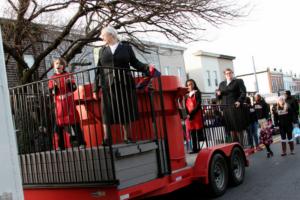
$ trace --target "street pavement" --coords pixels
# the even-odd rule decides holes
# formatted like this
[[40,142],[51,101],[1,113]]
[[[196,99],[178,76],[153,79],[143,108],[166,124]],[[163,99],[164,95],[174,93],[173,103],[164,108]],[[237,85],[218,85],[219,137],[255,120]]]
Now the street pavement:
[[[267,158],[265,150],[256,153],[249,156],[250,166],[246,170],[245,182],[241,185],[236,187],[229,187],[224,195],[215,199],[222,200],[294,200],[300,200],[300,145],[295,145],[296,155],[291,155],[289,154],[285,157],[281,157],[281,144],[277,142],[271,146],[271,148],[275,155],[271,158]],[[198,184],[193,185],[188,187],[164,196],[157,198],[153,198],[153,200],[165,199],[172,200],[207,200],[211,199],[204,191],[206,189]]]

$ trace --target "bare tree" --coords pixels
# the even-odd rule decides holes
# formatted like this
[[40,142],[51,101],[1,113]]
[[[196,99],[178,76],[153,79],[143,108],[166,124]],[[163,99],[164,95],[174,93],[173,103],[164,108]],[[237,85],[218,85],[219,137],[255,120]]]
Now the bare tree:
[[[45,57],[56,49],[66,40],[74,38],[61,54],[68,62],[85,47],[85,45],[100,40],[99,35],[103,26],[110,25],[114,27],[129,40],[138,41],[139,36],[145,34],[159,34],[171,40],[187,42],[199,39],[197,36],[198,32],[205,30],[207,24],[211,24],[217,26],[221,24],[226,23],[235,18],[243,16],[248,6],[238,4],[233,0],[49,0],[45,1],[41,0],[7,0],[9,6],[7,10],[13,13],[9,14],[14,20],[5,20],[4,37],[8,39],[4,43],[4,47],[6,52],[17,61],[18,69],[18,77],[21,83],[25,83],[31,80],[31,77],[40,66]],[[34,64],[29,68],[23,57],[24,53],[30,48],[34,55]],[[36,50],[41,43],[47,43],[46,47],[41,51]]]

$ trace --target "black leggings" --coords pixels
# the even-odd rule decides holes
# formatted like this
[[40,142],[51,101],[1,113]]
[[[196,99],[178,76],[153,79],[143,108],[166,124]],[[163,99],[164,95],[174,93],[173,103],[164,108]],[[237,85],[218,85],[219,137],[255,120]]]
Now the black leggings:
[[265,144],[265,145],[267,152],[271,153],[272,151],[270,148],[270,144]]
[[293,139],[293,135],[292,134],[293,128],[292,124],[288,124],[285,126],[280,126],[280,130],[281,138],[282,141],[286,141],[286,138],[289,142],[290,141]]
[[199,151],[200,150],[200,146],[199,142],[202,141],[206,140],[205,139],[204,132],[203,134],[203,129],[199,129],[195,130],[191,130],[190,132],[192,143],[192,151],[195,152]]
[[[75,134],[75,136],[70,136],[71,143],[75,141],[79,142],[78,143],[78,145],[85,145],[85,141],[84,140],[82,131],[80,126],[78,122],[77,124],[74,124],[70,125],[72,128]],[[56,131],[58,135],[58,145],[61,149],[65,149],[65,144],[64,137],[63,132],[64,134],[64,126],[57,126],[56,129]]]

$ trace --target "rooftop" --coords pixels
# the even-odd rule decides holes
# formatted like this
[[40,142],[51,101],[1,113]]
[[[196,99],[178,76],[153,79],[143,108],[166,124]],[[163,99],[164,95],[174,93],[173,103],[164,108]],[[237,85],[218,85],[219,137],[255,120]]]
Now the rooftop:
[[233,56],[220,54],[208,52],[200,50],[197,51],[192,54],[196,56],[206,56],[211,57],[224,59],[229,60],[234,60],[236,57]]

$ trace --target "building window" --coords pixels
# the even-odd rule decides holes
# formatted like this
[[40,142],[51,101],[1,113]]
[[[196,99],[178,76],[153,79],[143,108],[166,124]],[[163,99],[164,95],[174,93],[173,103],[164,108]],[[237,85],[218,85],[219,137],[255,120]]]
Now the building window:
[[182,70],[181,67],[178,67],[177,70],[177,74],[181,79],[182,74]]
[[25,54],[23,56],[24,60],[27,64],[30,69],[32,67],[34,63],[34,59],[33,55],[29,55]]
[[218,85],[217,72],[218,71],[213,71],[214,79],[214,81],[216,88]]
[[165,75],[170,75],[169,68],[167,65],[165,68]]
[[278,91],[279,89],[278,79],[276,77],[275,82],[275,91]]
[[206,71],[207,75],[207,82],[208,86],[211,86],[211,80],[210,71],[208,70]]
[[272,79],[272,92],[278,92],[276,90],[275,79]]

